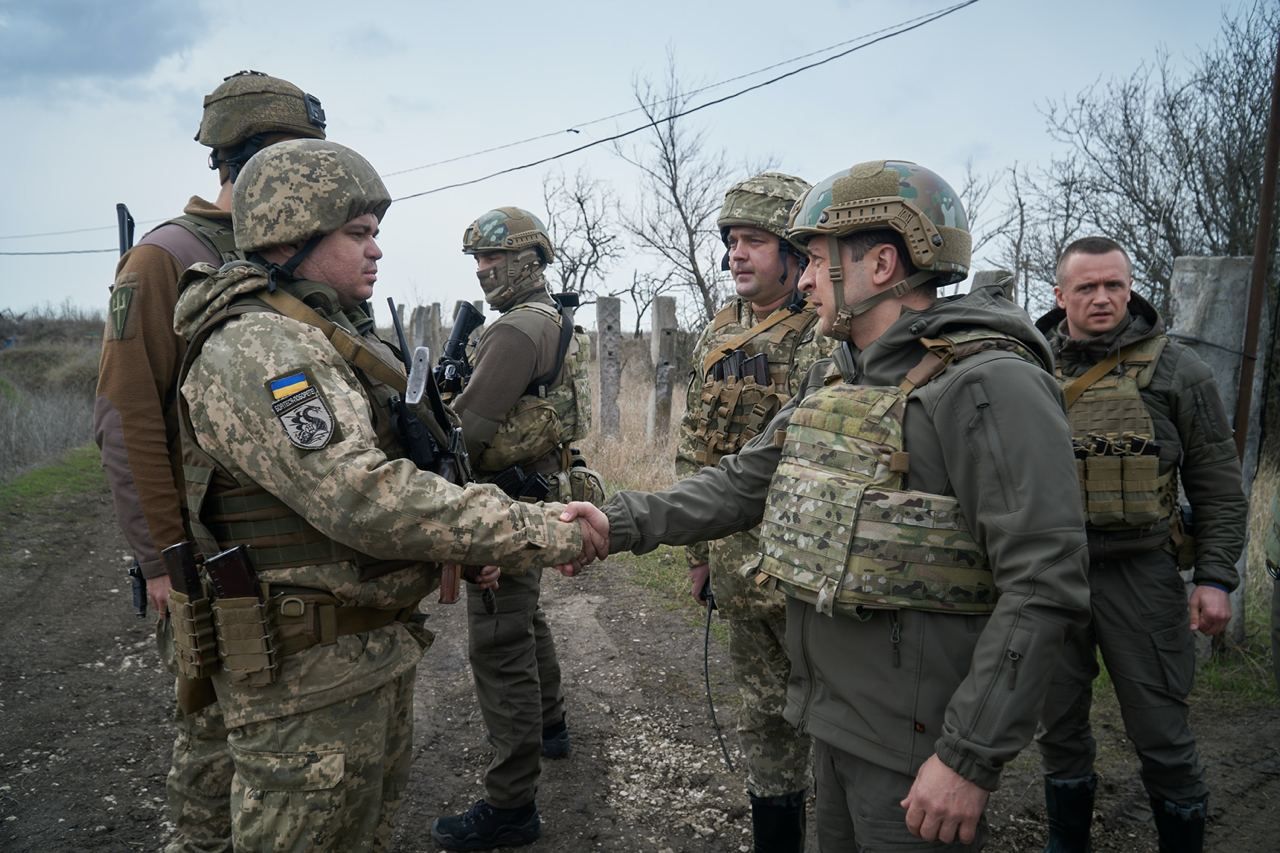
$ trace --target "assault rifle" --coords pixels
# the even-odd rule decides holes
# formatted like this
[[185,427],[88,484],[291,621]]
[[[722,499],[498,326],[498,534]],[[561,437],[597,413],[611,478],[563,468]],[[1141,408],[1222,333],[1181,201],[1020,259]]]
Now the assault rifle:
[[135,222],[128,209],[124,203],[117,203],[116,207],[117,217],[119,250],[121,257],[132,248],[134,240]]
[[473,371],[466,354],[466,345],[474,331],[486,321],[484,315],[470,303],[465,301],[460,303],[453,325],[439,361],[434,368],[434,374],[437,386],[445,393],[460,394]]
[[[410,358],[406,337],[392,298],[388,299],[402,359],[408,372],[405,399],[393,397],[390,404],[395,423],[411,459],[419,469],[433,472],[459,487],[471,481],[473,477],[461,429],[455,426],[447,413],[430,364],[430,353],[426,347],[417,347]],[[459,597],[460,569],[456,566],[446,566],[442,573],[438,600],[442,603],[455,603]],[[437,430],[433,431],[417,417],[412,408],[420,403],[425,395]],[[490,614],[496,613],[496,603],[491,590],[485,589],[482,594],[485,610]]]
[[[131,602],[135,615],[139,618],[145,618],[147,610],[147,599],[146,580],[142,573],[139,563],[135,557],[133,564],[127,573],[131,590]],[[121,257],[133,247],[135,221],[124,203],[116,203],[119,250]]]
[[544,501],[551,492],[552,484],[546,477],[538,473],[526,474],[520,465],[513,465],[492,477],[489,481],[513,499],[534,502]]

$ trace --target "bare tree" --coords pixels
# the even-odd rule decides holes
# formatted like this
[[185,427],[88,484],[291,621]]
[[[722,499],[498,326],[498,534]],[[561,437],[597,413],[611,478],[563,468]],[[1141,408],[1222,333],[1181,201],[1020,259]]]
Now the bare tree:
[[626,297],[630,302],[635,313],[635,324],[633,330],[633,337],[640,338],[642,319],[648,312],[657,297],[667,293],[680,285],[675,271],[668,271],[663,275],[633,270],[631,283],[627,287],[612,291],[608,295],[612,297]]
[[622,222],[640,249],[653,256],[671,273],[672,286],[686,288],[690,299],[698,305],[704,321],[710,320],[726,295],[725,278],[719,270],[719,260],[723,250],[714,224],[725,192],[733,178],[723,150],[710,150],[703,131],[693,130],[676,116],[689,102],[690,97],[682,88],[673,58],[669,55],[666,77],[660,86],[648,80],[638,80],[633,87],[635,98],[652,128],[646,143],[631,149],[616,147],[616,153],[641,173],[640,197],[634,209],[622,212]]
[[616,217],[617,201],[610,187],[580,169],[570,177],[561,171],[547,174],[543,180],[543,198],[548,217],[547,225],[556,254],[556,262],[550,269],[559,280],[561,290],[580,294],[582,304],[593,303],[606,275],[624,253]]

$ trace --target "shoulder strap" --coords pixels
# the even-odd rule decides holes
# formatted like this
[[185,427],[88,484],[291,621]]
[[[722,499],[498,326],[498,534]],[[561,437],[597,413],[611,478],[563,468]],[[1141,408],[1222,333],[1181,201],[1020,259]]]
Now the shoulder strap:
[[739,317],[739,301],[735,299],[729,302],[716,312],[712,319],[711,324],[713,331],[717,331],[728,325],[737,321]]
[[198,239],[215,254],[219,256],[222,264],[242,259],[242,254],[236,249],[234,233],[229,223],[192,214],[182,214],[167,223],[181,227]]
[[1128,356],[1145,345],[1147,341],[1141,341],[1117,350],[1096,364],[1086,372],[1075,379],[1064,388],[1064,396],[1068,410],[1088,388],[1113,369]]
[[573,318],[568,307],[561,307],[559,311],[560,334],[556,357],[553,365],[549,371],[541,376],[535,377],[525,391],[525,395],[545,396],[546,388],[554,382],[561,372],[574,331]]
[[711,350],[704,359],[702,365],[702,376],[705,377],[715,363],[754,338],[762,334],[777,325],[792,318],[801,312],[794,311],[787,305],[776,310],[762,321]]

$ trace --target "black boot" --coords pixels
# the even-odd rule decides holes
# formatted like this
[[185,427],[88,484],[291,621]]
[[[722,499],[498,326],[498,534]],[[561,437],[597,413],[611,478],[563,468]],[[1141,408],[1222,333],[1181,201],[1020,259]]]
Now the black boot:
[[1092,775],[1070,779],[1057,779],[1045,776],[1045,798],[1049,832],[1048,842],[1043,853],[1089,853],[1091,847],[1090,834],[1094,797],[1098,776]]
[[570,737],[564,717],[558,723],[542,728],[542,743],[541,754],[543,758],[555,760],[566,758],[570,755]]
[[538,839],[540,834],[540,816],[534,803],[511,809],[497,808],[480,799],[464,814],[439,817],[432,823],[431,834],[436,843],[447,850],[462,851],[489,850],[499,847],[513,847],[529,844]]
[[754,853],[804,853],[806,821],[805,814],[806,791],[801,790],[777,796],[761,797],[750,794],[754,843]]
[[1154,820],[1157,829],[1160,853],[1200,853],[1203,849],[1207,809],[1207,798],[1189,803],[1176,803],[1152,795],[1151,803]]

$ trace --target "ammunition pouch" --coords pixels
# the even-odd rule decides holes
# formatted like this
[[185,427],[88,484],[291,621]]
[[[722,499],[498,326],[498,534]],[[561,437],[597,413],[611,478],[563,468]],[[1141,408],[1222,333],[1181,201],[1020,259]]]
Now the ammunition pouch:
[[602,476],[596,471],[588,467],[580,452],[576,447],[569,450],[571,462],[568,470],[556,475],[560,485],[561,501],[583,501],[598,505],[605,501],[607,494]]
[[788,397],[773,384],[759,385],[753,376],[743,379],[729,377],[723,380],[710,381],[703,389],[700,399],[700,410],[695,437],[700,444],[694,459],[702,466],[713,466],[724,456],[736,453],[749,441],[761,432],[781,407]]
[[1077,471],[1080,481],[1084,511],[1089,525],[1101,528],[1144,528],[1170,518],[1172,514],[1173,473],[1159,474],[1159,457],[1155,455],[1109,455],[1090,453],[1077,460]]
[[209,677],[218,666],[217,642],[210,599],[206,597],[192,602],[187,595],[174,589],[170,593],[168,607],[175,652],[175,666],[182,677],[195,680]]
[[278,666],[276,644],[266,606],[256,596],[215,599],[212,606],[217,638],[217,648],[223,671],[233,683],[254,687],[266,687],[275,681]]

